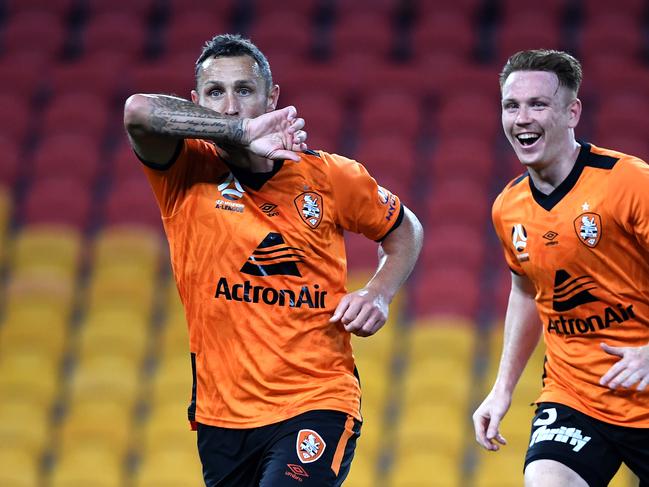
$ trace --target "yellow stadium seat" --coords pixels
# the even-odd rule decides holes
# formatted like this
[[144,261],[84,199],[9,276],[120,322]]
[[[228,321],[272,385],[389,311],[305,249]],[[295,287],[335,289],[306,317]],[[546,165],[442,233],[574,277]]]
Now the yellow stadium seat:
[[131,270],[142,269],[142,268],[153,271],[157,270],[163,247],[163,241],[158,231],[139,226],[118,225],[105,227],[96,237],[92,261],[96,267],[114,268],[118,273],[123,272],[127,273]]
[[162,357],[181,355],[189,356],[189,337],[187,325],[185,319],[183,310],[180,316],[175,311],[173,315],[168,314],[160,335],[160,345],[157,349],[161,358]]
[[85,357],[83,361],[78,363],[72,377],[70,395],[73,402],[94,398],[101,400],[112,401],[131,406],[137,398],[140,391],[140,365],[122,357],[104,355],[96,357]]
[[0,325],[0,360],[6,355],[21,353],[26,350],[49,356],[55,361],[59,361],[62,355],[67,342],[67,322],[63,318],[52,313],[40,313],[36,312],[30,317],[23,316],[22,320],[14,313],[10,318]]
[[124,406],[124,404],[113,401],[88,399],[71,404],[67,415],[60,426],[59,443],[59,451],[65,453],[82,445],[108,448],[112,451],[121,455],[125,454],[130,444],[130,435],[132,419],[132,409]]
[[176,399],[165,403],[157,403],[153,405],[151,413],[142,425],[142,437],[139,443],[143,454],[154,455],[157,450],[175,447],[189,451],[195,450],[197,441],[196,432],[190,430],[190,424],[187,418],[187,411],[189,400]]
[[377,478],[377,466],[378,462],[376,452],[369,450],[358,440],[357,445],[349,474],[343,485],[346,487],[373,487],[378,485]]
[[167,401],[177,398],[181,398],[188,401],[191,394],[192,384],[192,372],[190,355],[188,351],[186,354],[165,357],[165,359],[160,361],[151,382],[151,397],[154,403],[163,404]]
[[395,454],[395,461],[390,471],[391,487],[465,487],[462,478],[462,456],[457,456],[443,451],[443,444],[437,449],[432,449],[430,444],[423,445],[398,444]]
[[58,456],[51,475],[49,487],[124,487],[124,475],[122,467],[123,459],[117,452],[112,451],[108,448],[85,445],[81,445],[77,448],[68,450]]
[[0,441],[0,485],[4,487],[38,487],[42,484],[40,476],[39,467],[40,456],[26,450],[21,449],[17,445],[13,445]]
[[12,276],[9,280],[6,290],[6,314],[10,315],[23,308],[40,307],[49,309],[52,313],[69,318],[75,298],[75,282],[48,277],[41,278],[32,276]]
[[0,265],[4,262],[6,256],[5,253],[6,246],[5,245],[7,237],[7,233],[12,212],[12,200],[10,190],[4,186],[0,185]]
[[135,475],[134,487],[199,487],[203,485],[202,469],[195,444],[189,449],[182,445],[177,448],[171,447],[158,449],[154,452],[144,455],[141,465]]
[[495,452],[487,451],[476,445],[474,447],[477,452],[477,462],[474,474],[474,487],[520,487],[523,483],[523,470],[525,454],[526,449],[517,448],[513,449],[508,445]]
[[11,256],[11,262],[12,272],[14,276],[29,275],[40,277],[50,277],[60,280],[75,281],[81,257],[82,236],[79,232],[66,227],[51,225],[34,225],[22,228],[15,237],[13,241]]
[[152,309],[155,284],[153,280],[139,281],[107,280],[103,280],[91,279],[89,286],[87,299],[89,309],[92,313],[95,309],[109,307],[126,309],[139,312],[144,316],[150,316]]
[[32,403],[44,408],[49,408],[59,390],[59,362],[37,351],[18,351],[19,353],[6,354],[0,357],[0,399],[18,399],[27,403]]
[[78,338],[78,356],[83,362],[88,357],[100,355],[109,355],[123,357],[138,364],[142,362],[149,338],[149,331],[146,327],[133,325],[128,322],[127,326],[112,326],[81,326]]
[[445,357],[455,362],[466,363],[470,366],[473,360],[474,351],[476,344],[476,326],[468,320],[447,318],[430,318],[414,321],[409,339],[410,361],[414,363],[433,357]]
[[50,440],[50,409],[34,403],[26,402],[20,399],[4,397],[0,399],[0,445],[10,445],[14,448],[38,457],[44,451]]

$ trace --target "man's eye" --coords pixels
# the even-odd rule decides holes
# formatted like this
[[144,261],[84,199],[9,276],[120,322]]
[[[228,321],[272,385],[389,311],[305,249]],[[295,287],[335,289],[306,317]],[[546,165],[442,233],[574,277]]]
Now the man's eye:
[[220,96],[222,93],[222,91],[220,90],[210,90],[208,93],[209,96]]
[[241,88],[239,91],[240,94],[243,95],[249,95],[251,92],[251,90],[247,88]]

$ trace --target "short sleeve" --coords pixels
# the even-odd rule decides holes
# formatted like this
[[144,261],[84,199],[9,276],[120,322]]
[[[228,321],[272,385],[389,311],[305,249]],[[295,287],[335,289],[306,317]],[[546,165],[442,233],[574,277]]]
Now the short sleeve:
[[179,147],[173,159],[164,166],[156,166],[141,160],[143,169],[152,188],[157,202],[163,217],[169,217],[176,213],[179,209],[189,188],[195,183],[203,179],[209,180],[210,176],[218,171],[217,162],[218,156],[213,145],[206,141],[195,139],[185,139],[179,143]]
[[323,154],[329,168],[330,176],[335,202],[335,208],[337,223],[346,230],[362,234],[368,238],[377,241],[381,240],[389,233],[400,224],[403,209],[399,198],[387,189],[380,186],[370,175],[363,165],[355,161],[337,155]]
[[502,246],[506,262],[511,271],[518,275],[526,275],[516,256],[513,251],[511,240],[511,236],[507,233],[502,221],[502,209],[504,201],[504,195],[502,192],[496,199],[492,207],[492,222],[496,233]]
[[609,200],[614,202],[613,216],[621,227],[628,233],[633,235],[644,249],[649,250],[649,190],[649,165],[640,159],[634,158],[628,158],[618,162],[613,171],[611,184],[609,184],[608,191]]

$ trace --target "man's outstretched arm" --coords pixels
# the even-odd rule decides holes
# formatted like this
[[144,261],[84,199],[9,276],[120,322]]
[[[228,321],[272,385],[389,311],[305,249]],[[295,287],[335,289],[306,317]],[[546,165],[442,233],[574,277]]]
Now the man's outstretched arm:
[[419,255],[423,244],[423,229],[417,217],[408,209],[404,206],[404,215],[401,224],[390,233],[381,243],[379,250],[379,263],[375,274],[363,288],[344,296],[338,305],[330,321],[335,322],[340,321],[344,326],[346,330],[359,336],[370,336],[377,332],[387,321],[388,313],[388,307],[398,290],[412,271]]
[[180,139],[189,138],[207,139],[216,142],[244,147],[257,155],[271,159],[281,159],[300,160],[296,152],[306,149],[306,134],[303,130],[304,120],[298,117],[294,107],[288,107],[263,114],[253,119],[244,119],[222,116],[218,112],[195,104],[188,100],[171,96],[150,94],[134,94],[126,100],[124,112],[124,123],[132,145],[137,154],[143,159],[149,162],[162,165],[167,163],[173,155]]

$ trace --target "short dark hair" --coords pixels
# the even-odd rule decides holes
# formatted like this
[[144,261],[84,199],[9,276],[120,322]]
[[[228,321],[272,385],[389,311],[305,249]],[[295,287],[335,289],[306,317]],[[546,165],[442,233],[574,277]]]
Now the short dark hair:
[[582,79],[582,68],[580,62],[573,56],[563,51],[540,49],[535,50],[530,50],[520,51],[511,56],[505,64],[499,78],[501,89],[510,74],[517,71],[545,71],[555,73],[558,79],[560,86],[565,86],[577,95]]
[[265,82],[267,91],[270,91],[273,83],[271,71],[269,63],[265,55],[250,40],[234,34],[221,34],[214,37],[205,43],[202,51],[195,64],[195,76],[197,83],[202,63],[207,59],[211,57],[236,57],[246,55],[254,59],[259,67],[261,75]]

